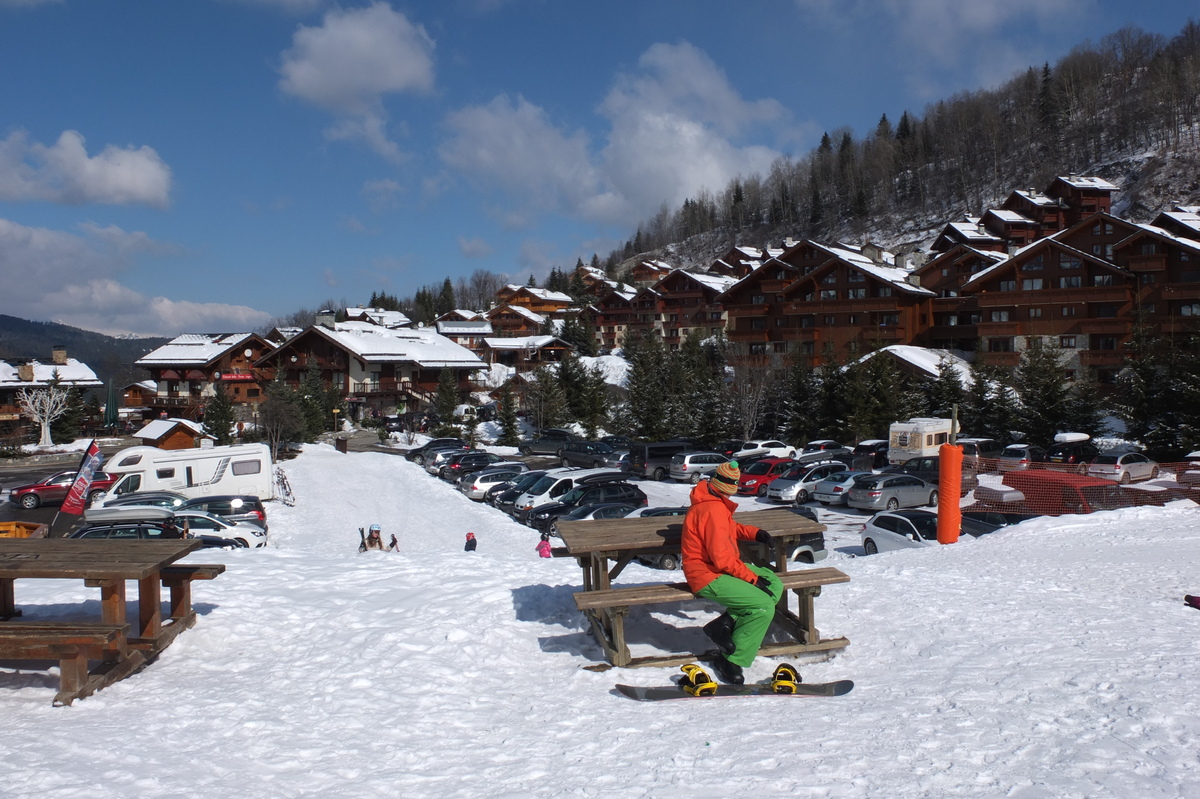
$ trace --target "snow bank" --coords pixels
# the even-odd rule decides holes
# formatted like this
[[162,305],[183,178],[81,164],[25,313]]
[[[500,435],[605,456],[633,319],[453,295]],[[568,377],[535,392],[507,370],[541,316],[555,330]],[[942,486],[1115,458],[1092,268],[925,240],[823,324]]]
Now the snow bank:
[[[5,797],[365,797],[563,796],[628,797],[1183,797],[1200,795],[1200,703],[1195,692],[1200,614],[1182,605],[1181,594],[1200,591],[1200,526],[1192,504],[1036,521],[967,544],[855,558],[861,515],[825,511],[832,564],[852,575],[851,583],[827,588],[816,604],[823,633],[850,637],[851,647],[830,661],[800,666],[807,680],[854,679],[856,690],[839,699],[742,699],[639,704],[614,694],[613,683],[663,684],[670,670],[584,671],[601,658],[570,598],[581,578],[573,561],[535,557],[536,533],[462,497],[403,459],[386,453],[340,454],[318,445],[285,466],[300,502],[294,508],[270,505],[271,546],[261,551],[201,552],[190,560],[226,562],[227,573],[194,589],[199,622],[142,672],[66,709],[49,705],[57,680],[43,671],[0,669],[0,705],[6,733],[0,747]],[[695,643],[712,607],[699,604],[634,615],[627,626],[634,647]],[[15,592],[28,620],[63,617],[84,602],[98,614],[98,592],[72,581],[23,581]],[[355,554],[358,527],[375,523],[400,539],[401,553]],[[688,486],[643,482],[653,504],[680,504]],[[620,582],[660,580],[664,575],[633,564]],[[747,675],[765,679],[775,662],[759,658]],[[479,537],[479,552],[461,551],[467,530]],[[745,509],[767,506],[742,497]]]

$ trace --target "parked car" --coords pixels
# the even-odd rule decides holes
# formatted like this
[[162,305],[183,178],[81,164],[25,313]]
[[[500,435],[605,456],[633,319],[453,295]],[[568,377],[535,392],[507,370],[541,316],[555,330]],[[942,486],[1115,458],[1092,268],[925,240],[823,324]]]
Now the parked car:
[[584,468],[594,468],[605,465],[604,460],[615,450],[608,444],[601,441],[568,441],[563,444],[558,453],[563,465]]
[[536,506],[528,512],[527,523],[542,532],[547,532],[554,520],[580,506],[601,503],[625,503],[636,506],[648,504],[648,497],[639,488],[621,480],[610,481],[602,474],[577,479],[575,487],[559,497],[559,501],[544,503]]
[[1009,444],[1001,453],[998,459],[998,465],[999,471],[1004,472],[1028,469],[1032,463],[1046,463],[1046,451],[1042,448],[1028,444]]
[[1091,476],[1115,481],[1124,484],[1136,481],[1158,478],[1159,470],[1158,464],[1140,453],[1128,452],[1121,454],[1099,455],[1088,465],[1086,473]]
[[454,482],[462,475],[479,470],[491,465],[502,461],[503,457],[494,453],[482,451],[470,451],[451,456],[439,470],[438,475],[442,479]]
[[604,456],[601,462],[597,464],[597,468],[602,467],[616,469],[623,471],[629,471],[629,460],[630,454],[628,450],[614,450]]
[[481,450],[456,448],[442,448],[431,450],[424,455],[425,461],[424,467],[427,473],[437,476],[440,472],[442,467],[449,463],[452,458],[471,452],[477,452]]
[[[861,536],[865,554],[872,555],[880,552],[933,546],[937,545],[937,513],[923,510],[897,510],[877,513],[864,525]],[[960,527],[960,535],[974,539],[1002,528],[971,518],[963,517]]]
[[811,496],[823,505],[835,505],[846,504],[849,489],[862,480],[876,476],[871,472],[843,470],[830,474],[813,488]]
[[524,456],[537,455],[548,455],[557,456],[560,450],[568,441],[577,440],[577,436],[566,430],[552,428],[543,430],[540,436],[521,443],[518,447],[519,452]]
[[731,460],[741,461],[753,457],[767,457],[793,459],[797,452],[796,448],[777,440],[751,440],[743,442],[742,447],[730,456]]
[[116,495],[106,495],[102,497],[97,497],[91,506],[108,508],[132,505],[169,508],[173,509],[179,507],[188,501],[187,497],[176,492],[166,491],[142,491]]
[[620,472],[605,469],[583,470],[567,468],[548,470],[545,475],[518,498],[512,510],[513,516],[523,523],[527,523],[532,510],[541,505],[551,502],[558,502],[562,496],[583,482],[594,484],[623,480],[626,476]]
[[178,506],[177,512],[194,510],[207,512],[233,523],[249,523],[267,531],[268,527],[264,504],[259,497],[250,495],[216,495],[189,499]]
[[[37,482],[14,487],[9,492],[9,500],[28,510],[34,509],[44,504],[57,504],[64,500],[77,475],[77,469],[57,473]],[[110,475],[105,472],[96,472],[85,500],[90,501],[97,496],[107,491],[121,475]]]
[[808,501],[817,484],[833,474],[845,471],[844,463],[834,461],[825,463],[811,464],[795,464],[782,475],[769,484],[766,495],[771,501],[793,503],[801,505]]
[[[660,506],[639,508],[627,514],[626,518],[657,517],[681,517],[687,514],[690,506]],[[681,566],[681,557],[679,553],[669,553],[639,555],[635,558],[644,565],[665,570],[675,570]]]
[[712,474],[720,464],[728,461],[727,457],[719,453],[713,452],[693,452],[691,453],[679,453],[672,456],[669,467],[669,475],[672,479],[685,482],[698,483],[703,477]]
[[852,449],[832,440],[814,440],[807,443],[802,450],[793,457],[799,462],[812,462],[829,460],[853,455]]
[[515,502],[527,489],[531,487],[547,474],[549,470],[532,470],[516,477],[509,488],[494,494],[490,489],[488,493],[491,497],[491,504],[509,515],[513,515]]
[[409,460],[423,466],[425,462],[425,457],[426,453],[440,448],[451,447],[456,447],[460,449],[469,449],[468,443],[459,438],[435,438],[416,448],[408,451],[404,456]]
[[[181,527],[176,523],[174,512],[170,509],[147,506],[126,506],[113,508],[89,509],[85,514],[85,525],[69,534],[68,539],[124,539],[159,540],[178,539],[182,537]],[[200,538],[203,548],[240,548],[244,545],[240,540],[217,535],[203,534],[197,535],[193,534],[193,538]]]
[[926,505],[937,505],[938,488],[912,475],[902,474],[881,474],[858,482],[847,494],[847,506],[854,508],[876,510],[884,509],[893,510],[903,507],[914,507]]
[[582,521],[600,519],[622,518],[635,508],[633,504],[626,502],[603,502],[594,504],[581,505],[558,517],[551,522],[549,531],[555,538],[559,536],[558,526],[559,522],[568,521]]
[[689,442],[679,441],[634,444],[630,450],[628,472],[637,476],[658,481],[664,480],[669,474],[672,456],[680,453],[697,451],[699,448]]
[[458,490],[470,499],[478,501],[482,501],[490,488],[510,482],[522,471],[515,469],[497,469],[493,466],[488,468],[462,475],[457,482]]
[[[884,473],[900,473],[913,475],[932,485],[938,485],[940,477],[940,456],[926,456],[910,459],[899,465],[891,466],[884,469]],[[960,496],[964,496],[979,486],[979,482],[973,467],[967,466],[964,458],[964,464],[962,470],[960,488]]]
[[796,463],[789,458],[781,457],[765,457],[752,463],[748,467],[741,469],[741,475],[738,485],[738,494],[765,496],[771,483],[787,472]]
[[743,440],[724,440],[713,449],[727,457],[731,457],[735,453],[742,449],[745,443]]
[[1048,463],[1074,467],[1074,471],[1082,474],[1088,471],[1087,466],[1100,454],[1098,449],[1091,440],[1076,440],[1065,442],[1056,443],[1047,449],[1046,459]]
[[1011,526],[1034,518],[1038,518],[1039,514],[1028,512],[1022,513],[997,510],[979,509],[963,509],[961,514],[964,519],[969,518],[998,527]]
[[998,458],[1004,449],[999,442],[992,438],[959,437],[955,443],[962,447],[964,458],[964,465],[969,464],[977,471],[993,471],[991,462]]
[[211,513],[196,509],[176,509],[175,514],[175,523],[181,530],[188,529],[193,537],[200,535],[217,537],[233,541],[242,547],[251,548],[263,547],[267,544],[267,531],[257,525],[247,522],[234,522]]
[[870,459],[863,463],[864,470],[879,469],[889,464],[887,455],[889,444],[887,440],[870,439],[859,442],[854,448],[851,453],[857,465],[859,458]]
[[1177,481],[1182,485],[1193,487],[1200,487],[1200,450],[1188,453],[1184,458],[1186,465],[1177,471]]
[[628,450],[634,442],[628,437],[623,435],[609,435],[601,438],[600,440],[608,445],[614,450]]

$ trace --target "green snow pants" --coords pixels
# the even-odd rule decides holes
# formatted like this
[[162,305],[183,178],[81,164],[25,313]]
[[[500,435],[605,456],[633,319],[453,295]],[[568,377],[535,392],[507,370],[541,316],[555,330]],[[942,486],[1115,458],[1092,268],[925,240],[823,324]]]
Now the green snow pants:
[[715,601],[726,607],[735,624],[732,634],[735,649],[733,653],[725,656],[727,660],[744,668],[752,664],[774,616],[776,606],[783,592],[783,586],[777,575],[768,569],[754,565],[746,564],[751,571],[767,579],[770,593],[765,592],[753,584],[731,575],[721,575],[695,594],[699,597]]

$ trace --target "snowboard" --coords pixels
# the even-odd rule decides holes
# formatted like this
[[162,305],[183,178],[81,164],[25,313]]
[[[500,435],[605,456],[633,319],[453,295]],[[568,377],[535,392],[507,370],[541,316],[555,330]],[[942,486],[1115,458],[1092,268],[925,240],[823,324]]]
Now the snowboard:
[[850,679],[818,684],[795,683],[793,693],[776,693],[769,682],[739,685],[721,684],[716,687],[715,693],[701,696],[695,696],[688,693],[680,685],[650,687],[619,684],[615,686],[618,691],[629,698],[639,701],[658,701],[678,699],[694,699],[701,700],[711,697],[754,696],[803,697],[824,696],[828,697],[845,695],[853,689],[854,683]]

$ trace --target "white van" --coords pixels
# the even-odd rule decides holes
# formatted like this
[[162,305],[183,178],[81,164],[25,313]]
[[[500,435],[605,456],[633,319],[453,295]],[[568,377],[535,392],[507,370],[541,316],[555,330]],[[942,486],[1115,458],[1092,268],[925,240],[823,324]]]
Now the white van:
[[603,482],[609,480],[614,481],[626,479],[627,473],[609,468],[581,469],[571,468],[551,469],[540,479],[516,500],[513,509],[513,515],[524,524],[533,509],[540,505],[555,501],[580,483],[589,479]]
[[889,446],[887,456],[890,464],[899,465],[912,458],[933,456],[938,454],[941,445],[949,442],[952,430],[952,420],[937,418],[913,418],[906,422],[896,422],[889,427]]
[[108,462],[104,470],[118,478],[106,495],[117,496],[132,492],[162,490],[178,492],[189,498],[217,495],[254,495],[265,501],[275,498],[270,451],[265,443],[175,450],[165,450],[148,446],[137,446],[118,451]]

